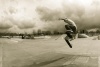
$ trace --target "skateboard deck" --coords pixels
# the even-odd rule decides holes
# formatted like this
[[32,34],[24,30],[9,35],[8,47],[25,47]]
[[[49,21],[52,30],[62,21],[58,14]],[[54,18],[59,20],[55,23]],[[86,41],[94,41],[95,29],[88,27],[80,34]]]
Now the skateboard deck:
[[65,40],[70,48],[72,48],[72,46],[68,39],[66,37]]

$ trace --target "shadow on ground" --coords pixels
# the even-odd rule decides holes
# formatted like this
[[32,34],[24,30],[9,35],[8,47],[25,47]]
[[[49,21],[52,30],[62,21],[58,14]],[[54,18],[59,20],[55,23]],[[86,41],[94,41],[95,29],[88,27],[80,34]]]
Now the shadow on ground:
[[38,59],[31,64],[29,65],[25,65],[21,67],[98,67],[98,57],[94,56],[90,56],[78,55],[71,55],[67,54],[53,53],[48,53],[41,55],[41,57],[38,56]]

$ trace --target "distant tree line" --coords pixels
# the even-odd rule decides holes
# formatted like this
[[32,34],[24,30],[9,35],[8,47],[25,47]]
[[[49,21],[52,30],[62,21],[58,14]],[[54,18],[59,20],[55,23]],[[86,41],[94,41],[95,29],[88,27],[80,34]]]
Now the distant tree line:
[[39,29],[37,32],[33,32],[34,35],[56,35],[63,34],[63,32],[56,31],[50,32],[52,31],[43,31]]
[[93,30],[89,31],[85,30],[80,30],[79,33],[82,34],[86,34],[90,36],[100,35],[100,30],[92,31]]
[[50,32],[52,31],[43,31],[40,29],[39,29],[35,32],[34,30],[31,34],[25,33],[12,33],[0,32],[0,38],[7,37],[12,38],[16,36],[21,37],[23,39],[27,38],[28,39],[32,38],[33,40],[34,36],[39,36],[52,35],[59,35],[64,33],[57,31]]
[[[38,36],[45,35],[43,36],[48,35],[59,35],[64,34],[64,32],[54,31],[52,31],[52,32],[48,30],[49,31],[43,31],[40,29],[39,29],[35,32],[34,30],[31,34],[25,33],[10,33],[0,32],[0,37],[5,36],[11,36],[9,37],[18,36],[23,36],[21,37],[28,36],[29,37],[34,36]],[[91,36],[98,35],[100,34],[100,30],[92,31],[83,30],[79,30],[78,33],[83,34],[83,33]]]

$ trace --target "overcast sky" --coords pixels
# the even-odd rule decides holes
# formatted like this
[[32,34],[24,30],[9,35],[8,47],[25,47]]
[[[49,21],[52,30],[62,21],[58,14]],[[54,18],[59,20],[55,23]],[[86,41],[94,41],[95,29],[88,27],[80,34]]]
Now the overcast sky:
[[58,20],[59,18],[63,18],[67,17],[72,20],[77,24],[79,30],[80,29],[87,29],[96,28],[100,28],[100,0],[0,0],[0,32],[17,32],[15,33],[20,32],[18,33],[25,32],[29,32],[29,33],[33,31],[34,30],[40,29],[45,30],[55,31],[55,30],[59,31],[63,31],[65,30],[64,28],[64,24],[66,24],[62,21]]

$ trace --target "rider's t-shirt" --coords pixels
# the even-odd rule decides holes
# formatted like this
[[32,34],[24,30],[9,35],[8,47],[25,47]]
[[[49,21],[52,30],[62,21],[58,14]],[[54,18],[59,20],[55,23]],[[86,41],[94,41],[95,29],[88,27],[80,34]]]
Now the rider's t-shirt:
[[74,21],[73,23],[73,21],[69,19],[68,19],[63,20],[67,23],[69,24],[67,25],[75,26],[77,30],[77,27],[75,23]]

